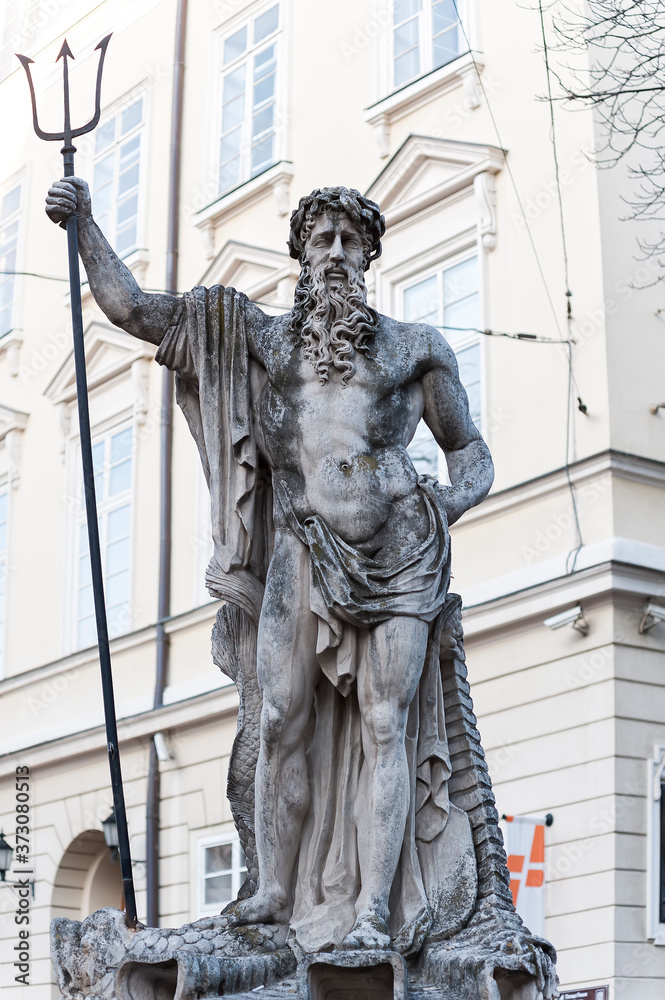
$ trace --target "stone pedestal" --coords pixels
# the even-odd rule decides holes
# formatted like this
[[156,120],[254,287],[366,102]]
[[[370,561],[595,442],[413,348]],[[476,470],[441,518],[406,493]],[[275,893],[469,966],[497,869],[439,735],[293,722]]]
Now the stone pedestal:
[[407,1000],[408,986],[406,963],[402,956],[392,951],[367,949],[363,951],[336,951],[307,956],[298,966],[299,1000],[354,1000],[359,996],[366,1000]]

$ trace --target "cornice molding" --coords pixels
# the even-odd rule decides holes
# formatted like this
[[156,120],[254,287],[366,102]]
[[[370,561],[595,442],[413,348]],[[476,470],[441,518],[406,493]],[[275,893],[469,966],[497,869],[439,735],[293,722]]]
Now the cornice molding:
[[282,160],[255,177],[220,197],[193,215],[194,226],[202,231],[206,239],[206,252],[209,260],[215,256],[215,233],[217,228],[229,219],[272,194],[275,198],[278,215],[283,217],[289,213],[290,203],[290,186],[294,171],[291,161]]
[[478,203],[478,224],[485,249],[494,249],[496,233],[496,216],[494,208],[494,177],[501,169],[505,161],[505,152],[496,146],[417,135],[410,135],[370,186],[366,194],[380,205],[388,226],[392,227],[406,219],[411,219],[435,205],[468,190],[475,195]]

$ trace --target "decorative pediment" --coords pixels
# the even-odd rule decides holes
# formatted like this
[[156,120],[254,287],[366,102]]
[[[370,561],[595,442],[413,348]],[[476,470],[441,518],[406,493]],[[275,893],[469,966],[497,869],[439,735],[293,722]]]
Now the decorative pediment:
[[7,476],[10,487],[14,488],[18,486],[20,470],[20,450],[22,433],[28,423],[28,414],[0,404],[0,443],[7,451]]
[[[494,192],[493,178],[500,171],[505,159],[504,150],[494,146],[424,136],[410,135],[390,160],[367,191],[367,196],[379,203],[389,226],[413,216],[467,188],[474,188],[479,204],[479,223],[483,236],[495,234]],[[487,249],[492,249],[488,242],[484,240]]]
[[269,304],[291,306],[293,299],[293,290],[300,271],[299,263],[292,259],[287,253],[249,245],[233,241],[228,241],[203,275],[200,284],[208,286],[216,284],[233,287],[246,294],[251,300],[265,302]]
[[[138,340],[112,326],[93,321],[88,326],[84,335],[87,377],[89,390],[93,390],[102,384],[126,372],[130,372],[135,362],[154,357],[155,350],[153,346]],[[45,391],[45,395],[55,403],[71,403],[76,397],[76,383],[74,357],[73,350],[67,358]]]

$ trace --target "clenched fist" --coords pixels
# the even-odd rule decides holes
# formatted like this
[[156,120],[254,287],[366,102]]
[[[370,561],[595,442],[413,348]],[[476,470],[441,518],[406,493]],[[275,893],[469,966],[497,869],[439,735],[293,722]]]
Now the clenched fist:
[[83,179],[76,177],[67,177],[55,182],[49,189],[46,201],[46,213],[53,222],[65,229],[67,220],[72,214],[76,214],[79,220],[92,219],[91,202],[88,184]]

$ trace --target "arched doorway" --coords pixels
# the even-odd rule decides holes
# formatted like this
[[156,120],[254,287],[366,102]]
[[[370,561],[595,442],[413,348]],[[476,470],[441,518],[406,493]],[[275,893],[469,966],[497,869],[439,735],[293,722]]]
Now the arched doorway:
[[78,836],[69,846],[62,858],[56,874],[52,900],[52,917],[61,916],[80,921],[96,910],[108,906],[123,909],[122,883],[119,860],[111,861],[109,850],[104,841],[102,832],[98,830],[88,830]]

